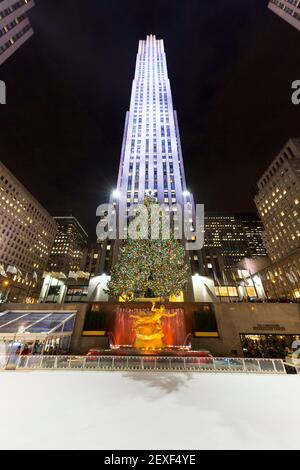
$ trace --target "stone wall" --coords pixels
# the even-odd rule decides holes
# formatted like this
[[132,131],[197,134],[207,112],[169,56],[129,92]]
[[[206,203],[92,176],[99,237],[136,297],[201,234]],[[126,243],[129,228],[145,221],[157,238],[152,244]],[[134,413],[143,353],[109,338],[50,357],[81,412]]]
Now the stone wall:
[[[200,311],[207,304],[193,303],[175,303],[165,306],[169,308],[184,308],[188,330],[193,334],[192,344],[193,348],[210,350],[215,356],[230,356],[234,355],[243,356],[240,338],[240,334],[300,334],[300,310],[298,304],[276,303],[219,303],[209,304],[213,310],[216,318],[219,337],[195,337],[194,332],[199,330],[199,324],[196,330],[195,313]],[[71,343],[71,354],[86,354],[90,348],[106,349],[108,345],[107,337],[95,336],[82,336],[86,312],[92,307],[106,316],[106,331],[109,331],[117,306],[124,306],[141,308],[150,306],[146,303],[117,304],[104,302],[103,303],[85,304],[37,304],[33,305],[17,304],[0,305],[0,310],[45,310],[50,311],[71,310],[76,311],[76,320]]]

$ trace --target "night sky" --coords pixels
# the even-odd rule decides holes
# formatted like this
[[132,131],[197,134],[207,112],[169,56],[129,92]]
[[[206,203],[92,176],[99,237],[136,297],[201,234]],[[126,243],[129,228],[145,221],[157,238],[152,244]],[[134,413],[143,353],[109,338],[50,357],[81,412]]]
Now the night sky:
[[0,80],[6,81],[8,105],[1,107],[1,132],[0,159],[54,216],[72,211],[94,239],[96,222],[95,211],[98,204],[107,202],[110,192],[116,185],[125,115],[129,105],[138,41],[150,33],[164,39],[175,108],[178,112],[188,188],[194,193],[196,202],[205,204],[208,211],[254,211],[253,198],[256,192],[256,181],[290,136],[300,136],[300,107],[291,104],[291,82],[300,78],[300,33],[268,10],[265,0],[151,0],[36,0],[36,5],[29,15],[36,34],[0,68]]

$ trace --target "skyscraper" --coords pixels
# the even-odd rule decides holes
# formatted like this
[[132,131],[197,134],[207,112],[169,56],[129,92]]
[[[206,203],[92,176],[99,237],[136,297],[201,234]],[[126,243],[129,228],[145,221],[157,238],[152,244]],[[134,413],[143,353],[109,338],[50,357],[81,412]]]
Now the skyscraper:
[[[177,114],[174,109],[163,39],[159,40],[153,35],[149,35],[146,39],[139,42],[135,71],[131,94],[130,107],[126,115],[117,186],[112,195],[111,201],[119,212],[126,215],[130,206],[142,202],[148,193],[157,198],[158,202],[169,206],[177,204],[181,206],[190,202],[191,208],[195,207],[192,194],[187,190],[178,124]],[[110,267],[106,261],[107,272],[115,261],[118,251],[118,242],[112,244],[108,241],[104,246],[103,256],[109,256],[111,261]],[[173,218],[176,230],[177,219],[176,213]]]
[[259,191],[255,198],[255,203],[264,225],[263,240],[268,253],[273,262],[285,257],[296,250],[300,248],[300,215],[299,211],[300,195],[300,139],[290,139],[278,155],[270,165],[258,182]]
[[249,214],[245,213],[246,214],[240,214],[236,216],[242,223],[246,235],[247,241],[248,239],[250,257],[267,257],[267,251],[263,243],[263,237],[262,239],[263,231],[263,225],[258,216],[253,214]]
[[82,269],[85,252],[88,236],[82,226],[74,216],[58,216],[53,218],[57,222],[58,229],[52,249],[48,264],[48,271],[61,272],[67,276],[71,270],[75,272]]
[[[0,301],[7,298],[13,301],[23,301],[27,298],[37,296],[39,292],[35,292],[42,279],[42,274],[46,267],[57,229],[56,223],[51,216],[4,165],[0,161]],[[7,285],[8,289],[3,290],[3,286]]]
[[268,7],[271,10],[283,19],[285,20],[293,26],[300,31],[300,0],[270,0]]
[[34,5],[34,0],[0,0],[0,65],[9,57],[28,39],[32,36],[33,31],[28,18],[27,13]]
[[205,274],[212,276],[221,284],[231,280],[232,270],[241,259],[251,255],[248,236],[242,220],[233,214],[215,214],[209,213],[205,215],[205,239],[203,251],[204,269]]
[[267,169],[258,182],[259,191],[255,198],[255,203],[264,226],[263,237],[264,243],[272,263],[261,275],[265,283],[265,288],[269,296],[290,296],[296,298],[300,298],[300,215],[299,207],[300,203],[300,138],[295,138],[289,140]]

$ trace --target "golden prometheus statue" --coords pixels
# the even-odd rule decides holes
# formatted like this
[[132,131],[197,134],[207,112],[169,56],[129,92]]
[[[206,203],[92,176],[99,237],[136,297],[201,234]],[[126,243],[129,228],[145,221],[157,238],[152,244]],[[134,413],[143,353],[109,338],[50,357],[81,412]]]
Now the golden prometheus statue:
[[133,320],[133,328],[136,334],[134,343],[133,347],[137,349],[160,349],[165,347],[163,340],[164,336],[162,323],[161,318],[165,317],[169,318],[177,315],[177,313],[170,314],[166,313],[164,305],[159,308],[155,308],[155,302],[152,302],[152,307],[150,313],[146,312],[141,312],[137,315],[129,315]]

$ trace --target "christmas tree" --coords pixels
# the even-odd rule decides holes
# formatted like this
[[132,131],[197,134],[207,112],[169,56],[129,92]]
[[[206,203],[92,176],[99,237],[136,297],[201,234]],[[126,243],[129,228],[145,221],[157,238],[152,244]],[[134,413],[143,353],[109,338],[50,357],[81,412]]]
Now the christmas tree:
[[126,300],[134,300],[139,297],[150,296],[167,299],[172,295],[177,295],[184,290],[188,282],[189,276],[189,269],[185,261],[185,253],[184,248],[181,242],[175,239],[171,232],[169,239],[163,239],[161,227],[159,229],[159,236],[155,239],[151,239],[151,229],[150,212],[150,206],[156,202],[150,197],[145,199],[144,204],[147,208],[148,218],[147,230],[149,235],[147,239],[135,239],[129,238],[120,250],[119,258],[112,271],[110,280],[107,291],[110,297],[117,297],[121,296]]

